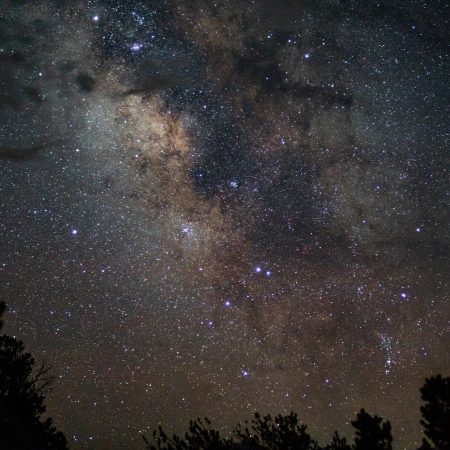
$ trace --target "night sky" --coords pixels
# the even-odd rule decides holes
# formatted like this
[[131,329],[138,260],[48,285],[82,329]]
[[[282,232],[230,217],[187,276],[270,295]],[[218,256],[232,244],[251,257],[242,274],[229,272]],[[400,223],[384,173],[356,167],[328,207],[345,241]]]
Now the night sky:
[[6,332],[23,340],[35,357],[51,366],[57,380],[47,398],[48,412],[67,437],[72,449],[143,449],[142,432],[150,433],[159,423],[181,433],[191,418],[208,415],[216,427],[224,430],[255,412],[287,413],[294,409],[323,445],[337,428],[350,437],[350,422],[361,407],[392,421],[396,450],[420,444],[419,389],[427,375],[450,372],[450,289],[449,4],[445,1],[267,1],[185,1],[2,1],[0,12],[0,299],[7,301]]

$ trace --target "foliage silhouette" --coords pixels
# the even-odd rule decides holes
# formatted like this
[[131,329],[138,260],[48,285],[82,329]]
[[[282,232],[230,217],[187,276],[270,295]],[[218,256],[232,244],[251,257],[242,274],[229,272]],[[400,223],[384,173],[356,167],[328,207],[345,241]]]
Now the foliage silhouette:
[[292,412],[286,416],[279,415],[272,419],[271,415],[261,416],[256,412],[249,429],[247,421],[244,429],[240,424],[236,427],[235,432],[238,442],[246,448],[251,449],[260,450],[313,450],[318,449],[317,442],[312,439],[310,435],[306,432],[307,426],[299,422],[298,415]]
[[231,441],[221,438],[219,432],[210,428],[210,421],[206,418],[203,420],[199,418],[190,422],[189,428],[183,439],[176,435],[169,437],[160,426],[158,430],[153,432],[153,436],[156,446],[150,444],[148,440],[144,437],[146,444],[146,448],[150,450],[162,449],[173,450],[188,450],[200,449],[217,450],[230,449]]
[[[176,435],[169,437],[160,427],[153,434],[155,445],[151,444],[144,436],[147,450],[281,450],[320,450],[316,443],[306,431],[306,425],[301,424],[296,414],[292,413],[286,416],[278,415],[274,419],[269,415],[263,417],[256,413],[250,424],[247,420],[243,425],[239,424],[235,427],[232,438],[222,438],[218,431],[211,429],[208,418],[191,421],[188,431],[183,438]],[[329,450],[349,450],[351,447],[337,446],[329,446]],[[338,440],[334,439],[334,445],[345,442],[345,438],[342,442],[336,432]]]
[[[421,389],[422,400],[426,403],[420,408],[423,418],[420,423],[424,426],[424,431],[426,436],[438,450],[446,450],[450,449],[450,377],[443,378],[440,374],[436,376],[426,379],[424,385]],[[422,449],[431,448],[428,441],[424,439]]]
[[361,409],[357,416],[356,420],[351,422],[353,426],[356,430],[355,435],[355,441],[354,450],[392,450],[392,439],[390,422],[383,422],[382,418],[378,416],[372,416],[363,409]]
[[324,449],[325,450],[351,450],[351,448],[349,444],[348,446],[346,439],[340,437],[337,430],[333,436],[333,438],[331,444],[327,445]]
[[[150,443],[144,436],[147,450],[321,450],[317,443],[307,432],[307,426],[300,422],[298,416],[294,413],[285,416],[279,415],[273,418],[269,415],[262,416],[255,412],[254,418],[235,427],[232,438],[222,438],[217,430],[212,429],[208,418],[191,421],[189,428],[183,438],[177,435],[168,436],[160,426],[153,434],[154,443]],[[392,440],[390,423],[377,416],[372,416],[362,409],[352,423],[355,429],[355,444],[351,446],[346,439],[340,436],[337,431],[333,434],[332,442],[324,447],[323,450],[392,450]],[[431,447],[424,447],[425,450]]]
[[[50,418],[43,420],[42,416],[46,410],[44,403],[44,393],[52,380],[45,365],[37,367],[34,359],[30,354],[25,352],[24,344],[12,337],[4,335],[0,337],[0,448],[11,450],[67,450],[66,440],[63,434],[55,429]],[[0,303],[0,312],[4,312],[5,308],[4,303]]]
[[176,435],[169,437],[160,427],[153,434],[155,445],[151,444],[144,436],[147,450],[279,450],[319,450],[317,444],[306,431],[307,427],[299,422],[298,416],[293,413],[286,416],[278,415],[274,419],[269,415],[263,417],[256,413],[250,424],[247,420],[243,425],[239,424],[234,428],[234,438],[222,438],[218,431],[211,429],[208,418],[191,421],[187,432],[183,438]]

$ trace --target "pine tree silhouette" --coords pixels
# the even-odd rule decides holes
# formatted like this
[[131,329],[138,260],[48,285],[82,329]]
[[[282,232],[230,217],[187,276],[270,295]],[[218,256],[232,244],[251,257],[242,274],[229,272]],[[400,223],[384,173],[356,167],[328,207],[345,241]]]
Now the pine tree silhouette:
[[[42,416],[45,412],[46,408],[44,404],[44,392],[52,379],[48,373],[48,369],[43,366],[37,367],[34,359],[30,354],[25,352],[24,344],[12,337],[4,335],[0,337],[0,449],[15,450],[67,450],[66,440],[63,434],[55,429],[50,418],[43,420]],[[5,310],[4,303],[0,303],[0,313]]]
[[184,439],[174,434],[170,438],[163,430],[160,425],[157,430],[153,432],[153,437],[155,445],[151,444],[144,436],[147,450],[192,450],[196,449],[211,450],[227,450],[233,448],[230,440],[221,438],[219,432],[210,427],[210,422],[207,418],[203,419],[198,419],[190,421],[189,429],[185,434]]
[[[450,450],[450,377],[443,378],[440,374],[436,376],[426,379],[425,383],[421,390],[422,400],[426,403],[420,408],[423,418],[420,423],[424,426],[424,432],[427,437],[438,450]],[[428,441],[424,440],[422,448],[431,448]]]
[[324,448],[324,450],[351,450],[351,448],[349,444],[348,446],[346,439],[340,437],[338,432],[336,430],[331,443]]
[[[269,415],[262,416],[255,412],[254,418],[249,422],[235,426],[233,438],[222,438],[217,430],[212,429],[208,418],[191,421],[189,428],[183,437],[176,435],[168,436],[160,426],[153,434],[154,443],[150,443],[144,436],[147,450],[271,450],[319,450],[317,443],[307,432],[307,426],[301,423],[297,415],[293,413],[285,416],[279,415],[273,418]],[[345,442],[335,433],[334,445],[326,450],[350,450],[349,446],[344,446]]]
[[256,412],[249,428],[238,425],[235,431],[239,443],[245,448],[271,450],[314,450],[318,449],[317,442],[313,440],[307,432],[307,426],[300,422],[297,414],[292,412],[286,416],[279,415],[272,419],[271,415],[261,416]]
[[351,422],[356,431],[354,450],[392,450],[392,445],[391,426],[389,422],[382,422],[383,418],[376,416],[372,416],[363,409],[357,415],[357,420]]

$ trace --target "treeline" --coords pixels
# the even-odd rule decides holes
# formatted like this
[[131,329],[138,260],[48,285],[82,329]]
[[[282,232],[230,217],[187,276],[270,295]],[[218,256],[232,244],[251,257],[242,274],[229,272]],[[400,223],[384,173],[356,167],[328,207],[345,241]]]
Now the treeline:
[[[43,419],[46,409],[44,403],[46,389],[53,380],[44,365],[38,366],[31,354],[26,352],[23,342],[7,335],[1,335],[0,340],[0,450],[67,450],[67,444],[65,436],[54,427],[51,418]],[[5,304],[0,301],[0,330],[3,325],[2,316],[5,310]]]
[[[380,417],[369,414],[362,408],[355,419],[351,423],[355,430],[354,442],[351,444],[336,431],[330,444],[320,447],[307,431],[307,426],[301,423],[297,414],[279,415],[273,418],[269,415],[263,417],[256,412],[252,421],[236,425],[231,437],[222,437],[220,432],[211,427],[211,423],[207,418],[191,421],[188,430],[183,437],[176,435],[168,436],[161,427],[153,433],[152,441],[145,439],[147,450],[193,450],[197,449],[208,450],[392,450],[392,443],[391,424]],[[425,436],[418,450],[450,450],[450,377],[443,378],[439,375],[427,379],[420,391],[424,405],[420,408],[422,415],[421,423]]]
[[[153,434],[152,440],[145,437],[143,446],[148,450],[391,450],[393,441],[390,423],[377,416],[372,416],[362,408],[355,420],[351,422],[355,430],[354,442],[350,443],[336,431],[332,438],[331,443],[321,448],[308,432],[307,426],[303,424],[295,413],[273,417],[256,414],[252,420],[236,426],[231,436],[223,437],[219,431],[214,429],[207,418],[191,421],[188,430],[183,436],[175,435],[169,436],[160,426]],[[69,450],[65,436],[53,426],[52,418],[45,418],[45,392],[52,380],[46,367],[37,365],[31,354],[27,353],[22,342],[13,337],[2,335],[0,339],[0,450]],[[424,403],[421,408],[422,418],[421,423],[425,436],[419,450],[450,450],[450,377],[437,376],[426,379],[420,393]],[[6,305],[0,301],[0,330],[3,324],[2,317]]]

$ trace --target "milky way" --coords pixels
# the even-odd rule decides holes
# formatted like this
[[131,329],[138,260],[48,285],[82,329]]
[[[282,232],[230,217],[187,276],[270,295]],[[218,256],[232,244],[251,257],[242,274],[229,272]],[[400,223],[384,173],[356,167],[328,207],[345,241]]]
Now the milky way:
[[336,428],[350,434],[349,422],[361,406],[392,421],[397,450],[420,443],[419,390],[425,376],[449,372],[449,184],[447,4],[440,2],[306,2],[114,1],[2,3],[0,30],[0,188],[1,202],[0,295],[9,304],[5,331],[22,339],[35,356],[51,365],[57,381],[48,398],[48,412],[67,436],[72,449],[142,448],[141,434],[161,424],[181,432],[192,417],[207,415],[223,430],[255,412],[286,413],[294,409],[323,444]]

